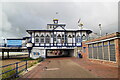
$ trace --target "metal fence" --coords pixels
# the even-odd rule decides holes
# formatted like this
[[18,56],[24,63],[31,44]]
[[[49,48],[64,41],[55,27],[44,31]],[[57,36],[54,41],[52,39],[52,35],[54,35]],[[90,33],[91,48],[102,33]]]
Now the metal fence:
[[[8,73],[12,71],[16,71],[14,73],[9,76],[8,76],[4,78],[2,78],[2,80],[6,80],[14,77],[19,77],[19,73],[25,70],[27,71],[27,64],[28,66],[27,60],[23,60],[25,61],[18,62],[11,64],[5,65],[0,67],[2,71],[4,68],[12,66],[16,66],[14,68],[3,72],[3,70],[2,73],[0,75],[3,76],[3,75]],[[18,65],[22,63],[25,63],[21,65]],[[20,71],[20,67],[21,68],[23,69],[21,69]],[[25,67],[23,68],[22,67]]]

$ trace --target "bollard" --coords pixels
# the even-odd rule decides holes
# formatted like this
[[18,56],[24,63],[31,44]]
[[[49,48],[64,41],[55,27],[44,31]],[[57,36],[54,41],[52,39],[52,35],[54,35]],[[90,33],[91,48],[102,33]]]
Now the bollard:
[[26,62],[26,71],[28,71],[27,68],[27,59]]

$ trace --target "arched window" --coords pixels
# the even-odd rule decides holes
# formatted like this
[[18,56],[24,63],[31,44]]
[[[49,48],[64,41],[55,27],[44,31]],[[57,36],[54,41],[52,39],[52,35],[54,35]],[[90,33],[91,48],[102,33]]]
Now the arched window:
[[86,38],[85,34],[83,34],[82,39],[85,40]]
[[73,39],[75,36],[76,35],[73,35]]
[[61,36],[60,33],[57,37],[57,39],[61,39]]
[[71,34],[70,36],[69,34],[68,38],[72,38]]
[[77,36],[76,42],[79,43],[81,42],[81,38],[79,34]]
[[62,39],[60,34],[58,34],[57,39],[57,43],[61,43]]
[[41,43],[44,43],[44,35],[42,34],[40,38],[41,39]]
[[37,33],[35,36],[35,43],[39,43],[39,35]]
[[45,41],[46,39],[46,43],[50,43],[50,37],[51,36],[47,35]]
[[39,38],[36,38],[35,41],[35,43],[39,43]]
[[39,35],[37,33],[35,37],[39,37]]
[[79,33],[77,36],[78,37],[80,37]]

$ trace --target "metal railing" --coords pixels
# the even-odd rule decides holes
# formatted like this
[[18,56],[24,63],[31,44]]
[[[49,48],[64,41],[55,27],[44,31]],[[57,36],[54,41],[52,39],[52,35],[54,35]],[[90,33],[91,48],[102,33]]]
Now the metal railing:
[[[19,77],[19,73],[25,70],[27,71],[27,64],[28,66],[27,60],[23,60],[25,61],[17,62],[15,63],[2,66],[0,66],[1,70],[3,70],[3,68],[4,68],[14,65],[12,66],[16,65],[15,66],[14,68],[3,72],[3,71],[2,72],[1,74],[0,72],[0,76],[1,76],[8,73],[8,72],[15,71],[14,73],[9,76],[8,76],[4,78],[1,79],[4,80],[14,77],[15,79],[15,77]],[[19,69],[23,67],[24,66],[26,67],[20,70]],[[25,62],[24,64],[20,65],[18,64],[22,63]]]

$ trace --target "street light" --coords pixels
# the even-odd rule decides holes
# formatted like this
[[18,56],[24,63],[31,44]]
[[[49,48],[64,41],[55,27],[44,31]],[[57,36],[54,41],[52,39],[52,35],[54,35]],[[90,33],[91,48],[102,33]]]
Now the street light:
[[28,50],[29,54],[28,56],[30,59],[30,54],[33,47],[33,45],[31,41],[27,43],[26,46]]
[[100,34],[101,37],[102,35],[102,29],[101,24],[99,24]]

